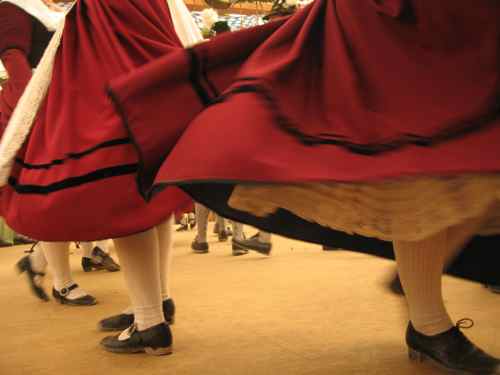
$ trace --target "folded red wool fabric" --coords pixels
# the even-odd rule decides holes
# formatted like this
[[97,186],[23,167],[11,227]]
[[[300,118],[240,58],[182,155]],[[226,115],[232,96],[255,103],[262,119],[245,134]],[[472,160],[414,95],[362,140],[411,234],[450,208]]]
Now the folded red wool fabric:
[[[499,68],[500,4],[487,0],[473,2],[462,0],[389,0],[319,0],[293,16],[261,27],[221,36],[187,51],[176,52],[111,82],[111,93],[124,124],[132,135],[143,162],[139,174],[141,191],[148,198],[167,184],[179,185],[197,199],[220,213],[271,231],[298,238],[358,249],[378,241],[337,232],[303,220],[284,210],[263,219],[227,206],[233,186],[238,183],[373,182],[409,176],[452,176],[465,173],[497,173],[500,169]],[[165,127],[162,114],[177,107],[179,115]]]
[[31,77],[32,71],[26,56],[23,51],[16,49],[10,49],[3,52],[0,56],[0,58],[10,78],[2,85],[2,89],[0,92],[0,137],[1,137],[16,105]]
[[31,49],[33,18],[17,6],[7,2],[8,3],[0,3],[0,56],[6,49],[18,49],[22,51],[27,55],[30,53]]
[[[154,182],[212,180],[296,182],[317,181],[370,181],[405,175],[443,175],[467,172],[492,172],[500,170],[500,129],[498,92],[499,88],[499,23],[500,7],[496,2],[478,1],[472,8],[469,1],[394,0],[389,2],[357,0],[317,1],[285,21],[222,36],[186,52],[178,51],[111,83],[114,97],[144,159],[143,189],[147,190]],[[177,107],[180,113],[168,128],[162,126],[162,111]]]
[[33,23],[32,22],[32,17],[16,6],[9,3],[0,3],[0,58],[9,76],[9,80],[4,83],[0,92],[0,138],[14,108],[31,76],[31,68],[28,62],[28,56],[31,50],[32,34]]
[[[181,45],[174,30],[165,0],[114,0],[109,1],[79,1],[68,15],[61,45],[57,54],[52,81],[45,101],[22,151],[18,156],[7,187],[3,190],[2,199],[3,213],[9,225],[18,232],[44,241],[91,240],[125,236],[145,230],[160,223],[177,210],[182,210],[191,200],[176,187],[161,193],[156,203],[146,203],[138,193],[135,177],[139,161],[126,131],[121,125],[106,95],[106,82],[126,73],[154,59],[180,49]],[[162,117],[166,120],[176,116],[176,111]]]

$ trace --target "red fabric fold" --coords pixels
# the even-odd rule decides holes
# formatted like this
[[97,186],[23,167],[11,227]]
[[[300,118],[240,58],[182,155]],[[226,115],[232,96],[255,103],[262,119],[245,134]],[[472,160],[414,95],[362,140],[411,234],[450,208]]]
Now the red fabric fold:
[[[196,47],[196,56],[180,49],[128,74],[111,81],[111,94],[121,116],[139,151],[142,160],[140,182],[142,190],[152,185],[157,171],[166,157],[195,115],[203,110],[205,106],[199,92],[193,88],[191,67],[194,63],[203,70],[196,73],[205,74],[208,81],[201,83],[202,89],[207,91],[211,100],[228,87],[235,78],[242,64],[255,49],[285,21],[279,20],[252,30],[220,35],[215,42],[203,43]],[[175,116],[169,116],[166,123],[165,114],[175,113]]]
[[4,3],[0,3],[0,56],[4,50],[16,48],[24,51],[25,54],[29,54],[31,49],[32,27],[32,17],[28,14],[18,7],[10,3],[2,2]]
[[[426,175],[500,171],[499,69],[500,7],[498,2],[480,0],[471,5],[469,0],[411,0],[403,1],[319,0],[290,18],[278,23],[226,35],[192,49],[189,55],[182,51],[155,62],[111,84],[117,104],[143,155],[144,164],[141,187],[146,190],[156,183],[178,183],[197,181],[262,181],[285,182],[330,181],[369,181],[412,175]],[[178,108],[180,115],[171,120],[168,127],[162,127],[164,108]],[[385,17],[380,11],[393,16],[411,11],[406,17]],[[215,99],[217,104],[206,103]]]
[[[232,209],[227,203],[234,185],[246,182],[298,183],[316,181],[376,181],[407,176],[500,172],[499,69],[499,2],[488,0],[317,0],[314,4],[284,22],[224,36],[194,48],[188,53],[181,51],[154,62],[112,83],[113,97],[128,129],[136,140],[144,160],[141,188],[147,191],[164,184],[180,185],[199,201],[221,214],[266,230],[302,240],[386,256],[392,253],[390,244],[332,230],[301,219],[284,209],[263,218]],[[496,267],[474,267],[499,263],[491,251],[481,253],[481,246],[491,247],[498,238],[489,243],[473,242],[458,263],[451,266],[451,273],[479,280],[498,280]],[[347,147],[365,144],[372,147],[374,143],[394,147],[378,149]],[[179,115],[165,123],[165,114],[177,107]],[[444,139],[435,135],[450,130],[457,131]],[[393,139],[404,139],[404,143],[392,144]],[[311,137],[321,141],[312,146]]]
[[400,16],[403,14],[404,10],[409,8],[410,2],[407,0],[370,0],[375,8],[376,8],[378,12],[382,13],[395,18]]
[[[190,203],[190,199],[180,189],[172,188],[160,194],[155,204],[149,204],[138,194],[135,173],[139,159],[106,94],[106,83],[149,62],[182,48],[174,29],[166,2],[162,0],[96,0],[92,1],[78,1],[67,17],[61,46],[57,54],[51,84],[45,100],[11,175],[9,185],[2,194],[2,203],[6,219],[10,226],[18,232],[40,240],[51,241],[93,240],[124,236],[146,230],[160,223],[172,214]],[[164,117],[164,123],[176,114],[173,112]]]
[[10,78],[4,83],[0,92],[0,139],[3,133],[13,111],[24,91],[32,75],[32,71],[26,56],[23,51],[16,49],[10,49],[3,52],[0,56],[0,58]]

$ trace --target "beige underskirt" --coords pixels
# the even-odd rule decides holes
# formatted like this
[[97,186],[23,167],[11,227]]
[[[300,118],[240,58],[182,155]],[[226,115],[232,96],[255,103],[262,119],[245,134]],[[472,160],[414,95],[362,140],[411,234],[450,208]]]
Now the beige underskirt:
[[373,183],[315,183],[295,185],[266,184],[244,185],[236,186],[229,201],[230,206],[239,210],[248,212],[263,218],[281,207],[306,220],[341,231],[392,241],[397,240],[418,241],[469,219],[485,218],[479,234],[500,234],[500,176],[496,174],[480,175],[475,174],[443,178],[430,177],[420,178],[409,178]]

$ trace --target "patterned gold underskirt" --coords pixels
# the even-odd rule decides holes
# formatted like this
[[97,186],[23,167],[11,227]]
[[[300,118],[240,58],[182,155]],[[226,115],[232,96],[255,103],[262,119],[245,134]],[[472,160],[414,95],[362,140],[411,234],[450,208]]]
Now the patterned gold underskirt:
[[263,218],[280,208],[285,209],[306,220],[341,231],[392,241],[396,240],[417,241],[425,238],[470,219],[484,218],[479,234],[489,235],[500,234],[500,176],[496,174],[477,175],[471,174],[452,177],[430,177],[408,178],[372,183],[316,183],[292,185],[268,184],[242,185],[236,186],[228,203],[233,208],[251,213]]

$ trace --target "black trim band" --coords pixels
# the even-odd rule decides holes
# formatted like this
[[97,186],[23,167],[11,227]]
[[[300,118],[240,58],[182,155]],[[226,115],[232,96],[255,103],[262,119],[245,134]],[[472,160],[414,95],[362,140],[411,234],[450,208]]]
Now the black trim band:
[[201,67],[201,78],[203,79],[206,86],[211,93],[212,100],[220,96],[220,92],[219,91],[213,82],[209,79],[207,69],[206,70],[207,64],[207,58],[205,57],[200,60],[202,60]]
[[189,79],[194,90],[197,94],[201,102],[206,106],[210,105],[213,98],[205,87],[204,88],[202,83],[203,75],[203,70],[201,61],[196,53],[193,48],[191,48],[186,50],[190,60],[190,66]]
[[244,77],[237,80],[244,82],[255,81],[252,83],[245,83],[238,86],[225,93],[212,102],[212,104],[222,103],[232,96],[241,93],[254,93],[263,100],[270,110],[275,119],[275,123],[285,132],[296,138],[301,142],[309,146],[326,145],[332,145],[342,147],[351,152],[364,155],[377,155],[397,150],[411,145],[423,147],[428,147],[435,146],[450,140],[468,135],[488,128],[494,125],[494,121],[500,117],[500,99],[496,101],[495,106],[489,113],[470,121],[452,125],[445,128],[430,136],[423,136],[416,134],[401,134],[396,138],[377,143],[370,143],[364,144],[351,142],[341,135],[324,133],[316,135],[303,133],[296,124],[284,114],[279,105],[277,100],[272,94],[270,89],[253,77]]
[[12,177],[9,178],[9,185],[19,194],[34,194],[45,195],[62,190],[74,187],[104,179],[136,173],[138,169],[138,164],[126,164],[97,170],[84,175],[69,178],[47,185],[29,185],[19,184],[16,178]]
[[137,154],[138,160],[136,178],[135,178],[138,190],[141,196],[148,202],[148,189],[144,186],[151,186],[154,182],[154,177],[147,174],[145,167],[144,156],[141,148],[140,148],[132,131],[125,110],[121,104],[120,100],[116,94],[112,89],[108,87],[107,89],[107,93],[117,113],[121,119],[122,123]]
[[104,142],[99,144],[84,151],[76,153],[69,153],[66,158],[62,159],[56,159],[49,163],[41,164],[33,164],[24,162],[21,158],[15,158],[15,162],[21,166],[26,169],[49,169],[54,166],[63,164],[67,161],[72,159],[76,160],[88,155],[101,149],[113,147],[128,144],[132,141],[128,138],[121,138]]

